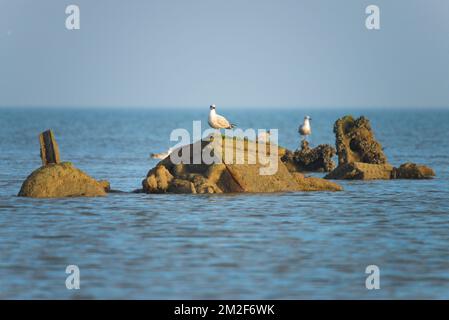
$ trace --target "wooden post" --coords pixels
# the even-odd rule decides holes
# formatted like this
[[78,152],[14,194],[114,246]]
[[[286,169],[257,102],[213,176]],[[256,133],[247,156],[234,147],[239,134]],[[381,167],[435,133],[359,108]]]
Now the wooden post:
[[39,135],[40,147],[40,153],[42,161],[43,166],[50,164],[56,164],[60,162],[59,149],[53,134],[52,130],[47,130]]

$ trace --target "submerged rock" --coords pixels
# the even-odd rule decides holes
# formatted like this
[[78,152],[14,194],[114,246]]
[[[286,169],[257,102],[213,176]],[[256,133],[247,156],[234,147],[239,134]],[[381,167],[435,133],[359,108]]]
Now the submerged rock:
[[110,182],[106,180],[99,180],[98,183],[102,186],[105,191],[105,192],[109,193],[110,192],[121,192],[117,190],[111,190]]
[[398,168],[394,168],[392,172],[391,178],[394,179],[429,179],[435,176],[435,172],[430,168],[426,166],[422,165],[418,165],[413,163],[405,163]]
[[301,144],[301,149],[293,152],[287,150],[285,154],[281,159],[285,164],[291,171],[295,170],[301,172],[305,171],[312,172],[330,172],[335,168],[335,164],[332,159],[335,156],[336,152],[335,148],[327,144],[320,145],[315,148],[310,148],[309,143],[304,140]]
[[18,196],[24,197],[43,198],[78,197],[84,196],[87,197],[102,196],[106,195],[106,190],[110,188],[108,181],[97,181],[78,169],[68,162],[64,162],[57,164],[50,164],[42,167],[34,171],[23,183]]
[[373,164],[358,162],[353,162],[340,165],[334,170],[324,177],[326,179],[334,179],[339,180],[343,179],[352,180],[371,180],[382,179],[386,180],[391,178],[393,167],[388,164]]
[[435,175],[434,171],[429,167],[412,163],[408,163],[401,165],[398,169],[388,164],[370,164],[358,162],[353,162],[339,166],[325,177],[325,179],[347,179],[370,180],[381,179],[385,180],[392,179],[432,179]]
[[[276,146],[276,150],[270,150],[270,145],[264,142],[256,142],[222,137],[218,137],[222,143],[219,147],[210,141],[202,140],[175,150],[177,156],[187,160],[180,164],[172,162],[171,157],[167,157],[148,172],[147,176],[142,182],[143,190],[147,193],[226,193],[255,192],[313,191],[337,191],[343,189],[338,185],[320,178],[309,178],[289,171],[280,158],[286,153],[285,149]],[[200,163],[194,164],[194,158],[207,153],[220,161],[206,163],[203,157],[198,158]],[[261,175],[261,170],[266,169],[271,165],[266,161],[274,161],[277,168],[273,174]],[[259,159],[247,150],[259,150],[259,148],[265,148],[266,159]]]
[[362,116],[356,120],[351,116],[346,116],[337,120],[334,125],[334,132],[336,136],[336,146],[338,158],[338,164],[340,165],[355,162],[360,162],[372,164],[387,164],[387,159],[383,152],[381,144],[376,140],[373,133],[368,119]]

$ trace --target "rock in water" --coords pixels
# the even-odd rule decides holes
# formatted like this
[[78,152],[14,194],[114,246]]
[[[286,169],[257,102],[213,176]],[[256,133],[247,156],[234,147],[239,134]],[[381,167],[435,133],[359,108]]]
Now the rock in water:
[[112,190],[111,189],[110,182],[106,180],[99,180],[98,183],[102,186],[105,191],[105,192],[109,193],[110,192],[120,192],[122,191]]
[[394,168],[392,172],[392,179],[429,179],[435,176],[435,172],[430,168],[426,166],[422,165],[418,165],[413,163],[405,163],[398,168]]
[[[202,140],[175,150],[172,154],[187,160],[176,164],[172,162],[171,157],[164,159],[148,172],[147,177],[141,182],[145,193],[224,193],[257,192],[311,191],[337,191],[343,189],[338,185],[320,178],[307,178],[301,175],[299,176],[289,171],[280,159],[285,153],[285,149],[276,146],[276,153],[271,154],[270,146],[269,144],[222,137],[217,137],[222,139],[222,146],[212,148],[212,142]],[[260,169],[268,167],[266,163],[262,163],[251,155],[247,150],[254,150],[265,146],[268,157],[272,155],[277,164],[277,170],[271,175],[260,175]],[[206,152],[222,160],[207,164],[201,156],[197,164],[193,164],[196,156]],[[236,158],[239,158],[242,162],[238,162]]]
[[336,146],[338,158],[338,167],[323,178],[328,179],[346,179],[350,180],[354,179],[361,180],[390,179],[393,168],[387,161],[386,157],[383,152],[381,144],[376,140],[373,133],[368,119],[363,116],[354,120],[353,116],[344,116],[336,121],[334,125],[334,132],[336,136]]
[[65,162],[57,164],[50,164],[42,167],[34,171],[23,183],[18,196],[26,197],[41,198],[79,197],[83,196],[87,197],[102,196],[106,195],[106,188],[109,188],[109,183],[102,181],[101,183],[92,178],[80,170],[76,168],[69,162]]
[[373,133],[368,119],[362,116],[359,118],[354,120],[352,116],[346,116],[337,120],[334,125],[334,132],[336,136],[336,146],[338,158],[338,164],[340,165],[355,162],[360,162],[372,164],[387,164],[387,159],[383,152],[381,144],[376,140]]
[[326,179],[334,179],[341,180],[339,179],[354,180],[371,180],[382,179],[386,180],[390,179],[393,169],[392,165],[386,164],[371,164],[359,162],[354,162],[340,165],[334,170],[324,177]]
[[193,183],[187,180],[179,179],[174,178],[171,182],[167,190],[168,192],[175,193],[179,193],[183,194],[188,193],[196,193],[196,190]]
[[337,168],[324,177],[327,179],[358,179],[362,180],[385,179],[421,179],[432,178],[435,174],[432,169],[427,167],[410,163],[403,164],[398,168],[394,168],[387,162],[387,158],[384,154],[380,143],[375,140],[369,121],[363,116],[355,120],[349,115],[335,121],[334,132],[336,136],[336,144],[339,163]]
[[309,143],[305,140],[301,144],[301,150],[297,150],[294,152],[287,150],[285,154],[281,159],[289,169],[288,170],[301,172],[305,171],[312,172],[330,172],[335,168],[335,164],[332,159],[335,156],[336,152],[335,148],[327,144],[320,145],[313,149],[309,147]]
[[165,193],[167,190],[173,178],[172,174],[167,170],[165,166],[159,165],[149,171],[146,179],[142,183],[143,189],[149,193]]

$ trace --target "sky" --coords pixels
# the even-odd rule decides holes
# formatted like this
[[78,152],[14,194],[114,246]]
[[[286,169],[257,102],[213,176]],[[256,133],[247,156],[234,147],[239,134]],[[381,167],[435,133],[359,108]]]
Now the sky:
[[[449,107],[449,1],[445,0],[307,0],[135,0],[131,1],[109,0],[0,0],[0,106],[75,107],[199,107],[213,104],[226,107],[314,107],[318,108],[337,107]],[[380,30],[368,30],[365,26],[365,9],[370,3],[380,7]],[[67,30],[65,8],[73,3],[80,7],[80,30]]]

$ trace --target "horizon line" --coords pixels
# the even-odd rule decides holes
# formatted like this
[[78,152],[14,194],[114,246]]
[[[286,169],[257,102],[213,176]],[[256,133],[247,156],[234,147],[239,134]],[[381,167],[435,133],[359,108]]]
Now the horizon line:
[[[0,105],[0,109],[143,109],[147,110],[152,109],[158,110],[159,109],[198,109],[209,108],[208,104],[200,106],[198,105],[192,105],[178,106],[174,105],[170,106],[142,105],[132,105],[128,106],[124,105],[45,105]],[[352,105],[346,106],[331,106],[327,105],[319,106],[285,106],[287,105],[279,106],[252,106],[248,105],[244,106],[232,105],[219,105],[220,108],[227,109],[239,109],[243,108],[254,109],[300,109],[315,109],[319,110],[338,109],[362,109],[366,110],[379,109],[426,109],[434,110],[449,109],[449,105],[445,106],[440,106],[436,105],[430,106],[402,106],[398,105],[390,106],[386,105],[378,106],[373,105],[371,106],[356,106]]]

